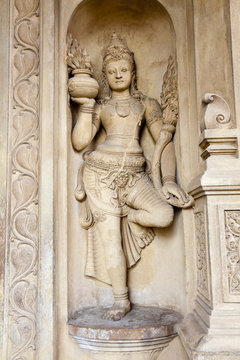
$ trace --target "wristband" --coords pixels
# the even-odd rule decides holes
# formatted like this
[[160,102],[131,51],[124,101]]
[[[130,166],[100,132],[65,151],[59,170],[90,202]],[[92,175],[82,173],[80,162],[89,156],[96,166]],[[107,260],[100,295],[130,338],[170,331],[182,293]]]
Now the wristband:
[[80,111],[84,113],[87,113],[92,114],[93,112],[93,107],[89,107],[84,105],[81,105]]
[[168,182],[172,182],[176,183],[176,177],[174,176],[168,175],[170,176],[166,176],[162,177],[162,179],[163,185]]

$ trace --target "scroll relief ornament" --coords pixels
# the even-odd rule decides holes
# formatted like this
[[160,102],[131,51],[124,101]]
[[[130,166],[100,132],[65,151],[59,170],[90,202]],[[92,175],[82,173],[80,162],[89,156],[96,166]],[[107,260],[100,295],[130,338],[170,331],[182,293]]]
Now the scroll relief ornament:
[[206,93],[203,98],[203,103],[207,105],[206,106],[204,116],[205,128],[207,129],[224,128],[231,128],[232,126],[231,114],[230,109],[228,104],[221,96],[214,94],[210,93]]
[[230,295],[240,295],[240,244],[239,246],[240,238],[240,210],[226,210],[225,213],[225,228],[226,248],[227,268],[228,286]]
[[[103,57],[103,84],[100,98],[95,100],[98,90],[98,85],[92,76],[92,66],[88,55],[72,37],[68,37],[67,61],[70,77],[68,86],[71,100],[80,106],[72,136],[72,145],[78,151],[85,149],[96,135],[101,126],[105,129],[106,139],[92,151],[86,151],[83,155],[83,162],[80,166],[75,194],[77,200],[81,202],[81,212],[80,223],[83,228],[88,230],[88,249],[85,275],[96,279],[112,286],[114,305],[105,312],[104,319],[119,320],[131,309],[127,283],[127,269],[135,265],[141,257],[141,251],[155,239],[152,227],[167,227],[173,220],[173,205],[182,208],[192,207],[193,199],[176,183],[174,147],[172,140],[178,116],[177,76],[176,65],[173,57],[169,58],[168,66],[164,76],[161,103],[141,93],[137,88],[136,67],[133,54],[122,40],[114,33]],[[142,128],[146,125],[156,144],[152,162],[152,171],[151,178],[146,171],[146,161],[140,140]],[[76,78],[75,73],[89,73]]]
[[13,92],[13,114],[11,128],[15,130],[12,132],[11,195],[10,270],[10,328],[11,350],[9,360],[32,360],[36,358],[36,327],[37,275],[38,241],[39,237],[38,230],[38,170],[39,148],[39,4],[38,0],[16,0],[14,4],[16,16],[14,20],[14,45]]

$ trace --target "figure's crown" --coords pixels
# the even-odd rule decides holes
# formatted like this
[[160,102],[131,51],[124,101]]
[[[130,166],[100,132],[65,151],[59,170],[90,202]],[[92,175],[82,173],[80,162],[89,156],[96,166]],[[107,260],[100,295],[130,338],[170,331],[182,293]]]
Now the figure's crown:
[[111,39],[104,56],[104,62],[105,64],[111,61],[114,61],[126,58],[132,63],[133,63],[133,54],[125,44],[121,38],[114,32],[111,37]]
[[113,32],[112,36],[111,37],[110,44],[109,42],[108,50],[111,47],[126,47],[121,38],[119,38],[117,34],[115,33],[117,32]]

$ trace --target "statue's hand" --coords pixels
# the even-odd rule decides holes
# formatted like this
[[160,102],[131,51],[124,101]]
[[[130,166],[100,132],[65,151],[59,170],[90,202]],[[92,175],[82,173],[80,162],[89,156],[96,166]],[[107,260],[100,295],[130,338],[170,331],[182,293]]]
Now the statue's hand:
[[[193,200],[191,196],[190,196],[179,186],[176,183],[172,182],[168,182],[164,184],[162,188],[162,192],[164,195],[167,201],[171,203],[176,206],[177,206],[177,204],[175,205],[176,200],[178,200],[179,204],[179,207],[188,207],[192,205],[193,204]],[[175,200],[171,201],[174,195],[175,199],[176,198]]]
[[95,100],[92,98],[77,98],[71,97],[71,99],[72,101],[81,105],[84,105],[86,107],[91,108],[93,109],[95,104]]

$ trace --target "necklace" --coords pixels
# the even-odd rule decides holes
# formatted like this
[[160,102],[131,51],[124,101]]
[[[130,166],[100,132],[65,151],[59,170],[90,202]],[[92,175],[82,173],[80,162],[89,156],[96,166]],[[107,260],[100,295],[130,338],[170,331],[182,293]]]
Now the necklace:
[[110,101],[110,105],[115,107],[116,112],[120,117],[124,118],[128,116],[130,116],[129,115],[131,111],[131,105],[133,105],[136,101],[136,99],[128,98],[126,99],[112,100]]

